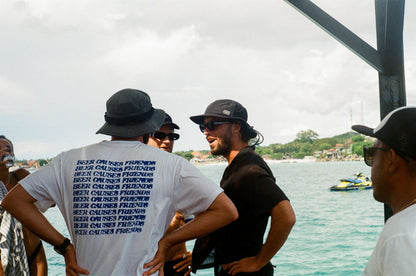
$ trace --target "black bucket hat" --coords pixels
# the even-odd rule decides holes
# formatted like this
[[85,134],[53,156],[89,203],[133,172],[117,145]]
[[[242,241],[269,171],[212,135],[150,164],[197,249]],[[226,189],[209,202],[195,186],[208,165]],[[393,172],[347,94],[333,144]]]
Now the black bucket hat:
[[103,134],[128,138],[137,137],[159,130],[165,119],[165,112],[160,109],[153,109],[150,98],[147,93],[139,90],[131,89],[124,89],[117,92],[107,100],[106,105],[107,110],[104,116],[106,122],[95,134]]
[[201,115],[191,116],[190,119],[197,124],[202,124],[205,117],[214,117],[223,118],[231,121],[236,120],[240,121],[247,124],[247,120],[248,116],[247,111],[241,104],[235,101],[228,99],[221,99],[213,102],[214,103],[209,104],[205,111],[205,113]]
[[378,139],[395,150],[416,160],[416,107],[406,106],[391,111],[380,123],[375,129],[361,125],[353,125],[352,129],[367,136],[374,137]]
[[165,114],[165,119],[163,125],[167,125],[172,127],[172,128],[180,130],[178,129],[180,129],[178,125],[174,123],[173,122],[171,116],[166,113]]

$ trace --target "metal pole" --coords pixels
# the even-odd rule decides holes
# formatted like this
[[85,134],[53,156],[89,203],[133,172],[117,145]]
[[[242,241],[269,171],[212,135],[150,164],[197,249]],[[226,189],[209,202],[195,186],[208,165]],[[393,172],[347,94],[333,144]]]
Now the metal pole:
[[[378,71],[379,75],[380,118],[382,119],[391,111],[406,104],[404,69],[403,40],[403,31],[405,0],[375,0],[376,25],[377,37],[377,50],[376,50],[336,20],[314,4],[308,0],[285,0],[340,42]],[[389,205],[384,204],[385,221],[393,214]]]
[[[380,118],[381,120],[391,111],[399,107],[406,105],[405,80],[404,67],[403,42],[403,32],[405,0],[375,0],[377,38],[377,47],[383,63],[383,73],[379,73],[379,87],[380,109]],[[384,204],[384,213],[385,221],[394,214],[389,205]]]
[[383,72],[382,63],[379,52],[343,25],[309,0],[285,0],[316,24],[325,31],[361,58],[379,72]]

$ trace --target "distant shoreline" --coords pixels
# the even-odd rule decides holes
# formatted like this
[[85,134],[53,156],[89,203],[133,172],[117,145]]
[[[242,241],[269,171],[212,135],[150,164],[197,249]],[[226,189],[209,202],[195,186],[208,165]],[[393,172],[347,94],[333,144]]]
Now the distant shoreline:
[[[264,159],[266,163],[270,164],[289,163],[310,163],[317,162],[321,163],[330,162],[356,162],[363,161],[363,158],[359,159],[344,159],[334,160],[314,159],[284,159],[280,160],[270,159]],[[225,161],[210,160],[208,161],[196,162],[192,164],[196,166],[219,165],[225,165],[229,164]]]

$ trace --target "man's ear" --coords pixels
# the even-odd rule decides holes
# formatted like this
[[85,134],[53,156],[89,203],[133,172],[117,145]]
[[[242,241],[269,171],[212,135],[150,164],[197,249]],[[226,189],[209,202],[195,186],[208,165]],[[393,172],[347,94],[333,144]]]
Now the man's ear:
[[241,124],[237,123],[233,123],[232,126],[232,131],[236,133],[239,133],[241,128]]
[[388,171],[391,175],[392,174],[396,173],[399,169],[401,161],[403,161],[393,148],[390,151],[391,157],[389,166]]

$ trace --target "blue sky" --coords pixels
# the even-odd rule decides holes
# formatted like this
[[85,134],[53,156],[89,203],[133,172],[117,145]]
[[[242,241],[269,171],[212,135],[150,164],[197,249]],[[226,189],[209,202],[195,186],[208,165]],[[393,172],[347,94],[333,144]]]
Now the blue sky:
[[[14,141],[17,158],[50,158],[63,151],[104,140],[107,136],[94,134],[102,126],[106,100],[118,90],[129,87],[145,91],[151,96],[154,107],[165,109],[180,126],[181,139],[176,142],[174,150],[195,150],[208,149],[207,143],[195,124],[189,120],[189,116],[202,113],[210,102],[220,98],[230,98],[238,101],[248,109],[250,124],[263,133],[266,145],[277,142],[284,143],[292,141],[300,130],[313,129],[323,138],[349,131],[351,123],[375,125],[379,122],[378,76],[376,71],[282,0],[236,1],[223,0],[115,1],[96,0],[60,1],[45,0],[17,1],[3,0],[0,5],[0,93],[2,100],[0,132]],[[374,47],[376,43],[374,0],[318,0],[314,2]],[[406,1],[404,36],[407,105],[416,105],[416,42],[415,1]]]

